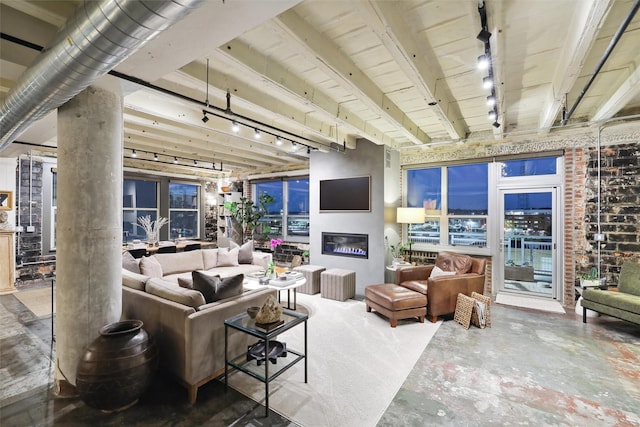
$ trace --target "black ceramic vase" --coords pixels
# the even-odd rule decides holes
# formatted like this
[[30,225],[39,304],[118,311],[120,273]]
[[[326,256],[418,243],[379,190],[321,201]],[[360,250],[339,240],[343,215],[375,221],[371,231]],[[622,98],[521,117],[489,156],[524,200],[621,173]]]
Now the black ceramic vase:
[[151,338],[143,328],[143,322],[139,320],[126,320],[109,324],[99,329],[100,336],[88,345],[78,364],[76,382],[77,389],[82,400],[89,406],[108,412],[123,410],[128,408],[136,403],[149,384],[153,373],[158,365],[158,352],[157,347]]

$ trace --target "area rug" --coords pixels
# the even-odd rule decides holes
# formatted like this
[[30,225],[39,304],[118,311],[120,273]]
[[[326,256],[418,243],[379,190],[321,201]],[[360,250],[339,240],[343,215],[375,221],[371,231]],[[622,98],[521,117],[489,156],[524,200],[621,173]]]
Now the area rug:
[[[304,363],[300,362],[270,383],[270,408],[298,424],[304,426],[356,426],[360,427],[375,426],[442,322],[421,324],[415,319],[399,320],[397,328],[391,328],[387,320],[375,312],[367,313],[364,302],[353,300],[342,302],[322,298],[318,295],[298,294],[298,310],[309,313],[308,328],[308,383],[304,384]],[[265,385],[241,372],[233,372],[229,377],[229,385],[254,400],[265,404]],[[304,327],[297,326],[276,338],[292,349],[300,350],[304,348]]]
[[559,302],[555,300],[533,297],[529,297],[502,293],[498,293],[495,303],[500,304],[545,311],[557,313],[565,313],[565,310]]
[[[39,317],[47,316],[52,314],[52,291],[50,287],[46,288],[36,289],[31,290],[21,291],[12,294],[35,315]],[[53,312],[55,315],[55,296],[54,294],[53,307]]]
[[[12,294],[34,314],[38,317],[47,316],[51,314],[51,288],[42,288],[40,289],[34,289],[26,291],[20,291]],[[55,296],[54,294],[53,305],[53,312],[55,315],[56,309],[56,305]]]

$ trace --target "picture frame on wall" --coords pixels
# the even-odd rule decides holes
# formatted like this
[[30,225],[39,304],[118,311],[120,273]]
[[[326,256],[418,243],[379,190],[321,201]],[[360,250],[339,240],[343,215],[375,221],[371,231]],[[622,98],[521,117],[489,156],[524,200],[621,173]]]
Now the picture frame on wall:
[[0,190],[0,210],[11,210],[13,205],[12,204],[12,192],[10,191],[6,191]]

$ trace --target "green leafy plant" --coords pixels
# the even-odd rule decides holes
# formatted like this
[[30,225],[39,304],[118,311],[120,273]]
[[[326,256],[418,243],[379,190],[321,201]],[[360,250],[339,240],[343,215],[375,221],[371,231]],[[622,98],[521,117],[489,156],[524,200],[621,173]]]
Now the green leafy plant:
[[390,252],[393,258],[401,258],[403,255],[404,250],[405,250],[409,247],[409,243],[403,243],[399,242],[398,244],[389,244],[388,237],[385,236],[385,239],[386,245]]
[[252,238],[254,234],[257,230],[260,224],[260,219],[268,213],[267,205],[274,203],[275,201],[274,197],[263,192],[258,197],[258,204],[242,196],[239,202],[225,202],[224,207],[230,214],[231,218],[240,226],[241,240],[243,242],[247,239]]
[[599,278],[599,276],[598,271],[596,267],[592,267],[589,272],[582,275],[581,278],[584,280],[598,280]]

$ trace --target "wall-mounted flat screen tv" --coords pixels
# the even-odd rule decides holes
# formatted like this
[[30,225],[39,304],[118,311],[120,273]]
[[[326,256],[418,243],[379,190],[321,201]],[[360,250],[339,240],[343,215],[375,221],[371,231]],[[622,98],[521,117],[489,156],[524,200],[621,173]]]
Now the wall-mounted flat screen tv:
[[320,180],[319,184],[320,206],[320,212],[365,212],[371,210],[371,184],[370,176],[364,176],[362,177],[342,178],[336,179]]

